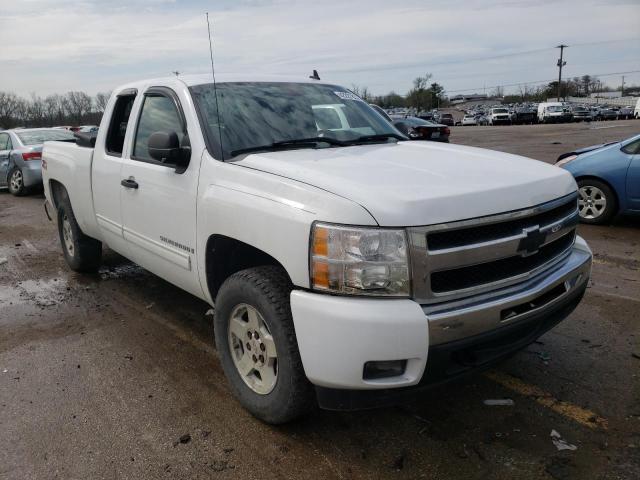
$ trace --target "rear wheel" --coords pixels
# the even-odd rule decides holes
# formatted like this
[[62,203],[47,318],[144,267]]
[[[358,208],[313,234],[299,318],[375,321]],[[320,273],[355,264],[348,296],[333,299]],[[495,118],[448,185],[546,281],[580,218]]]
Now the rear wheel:
[[615,195],[608,185],[596,179],[581,179],[578,183],[578,190],[579,194],[578,205],[580,218],[583,223],[596,224],[608,224],[615,214],[617,209],[617,200]]
[[20,196],[26,194],[27,189],[24,184],[24,177],[22,171],[18,167],[14,167],[11,171],[9,175],[8,181],[8,185],[10,193],[16,196]]
[[67,263],[72,270],[80,272],[96,272],[101,264],[102,246],[101,242],[86,235],[82,232],[76,220],[68,196],[60,201],[57,215],[59,235],[64,256]]
[[290,309],[289,298],[292,287],[287,275],[281,268],[273,266],[261,266],[237,272],[228,278],[221,287],[216,299],[214,326],[216,346],[220,356],[222,365],[234,394],[244,408],[258,418],[268,423],[279,424],[294,420],[307,412],[314,404],[313,389],[303,371]]

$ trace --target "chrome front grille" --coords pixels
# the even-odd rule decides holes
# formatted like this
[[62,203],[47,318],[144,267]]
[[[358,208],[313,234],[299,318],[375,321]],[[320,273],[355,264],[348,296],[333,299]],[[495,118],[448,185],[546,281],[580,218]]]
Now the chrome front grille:
[[575,239],[575,229],[578,222],[577,195],[575,193],[535,207],[498,215],[445,224],[409,228],[413,278],[413,294],[416,301],[425,304],[448,301],[514,285],[542,272],[559,262],[569,254]]

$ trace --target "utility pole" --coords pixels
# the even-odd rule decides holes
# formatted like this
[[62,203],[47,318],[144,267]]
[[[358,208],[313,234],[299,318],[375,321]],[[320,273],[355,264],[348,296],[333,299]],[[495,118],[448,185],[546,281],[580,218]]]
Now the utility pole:
[[625,85],[624,78],[625,78],[623,74],[622,78],[621,91],[621,97],[624,97],[624,83]]
[[569,46],[562,44],[558,46],[557,47],[555,47],[560,49],[560,57],[557,62],[557,66],[559,67],[559,72],[557,92],[557,99],[559,103],[561,96],[562,69],[565,64],[566,66],[566,61],[563,61],[563,50]]

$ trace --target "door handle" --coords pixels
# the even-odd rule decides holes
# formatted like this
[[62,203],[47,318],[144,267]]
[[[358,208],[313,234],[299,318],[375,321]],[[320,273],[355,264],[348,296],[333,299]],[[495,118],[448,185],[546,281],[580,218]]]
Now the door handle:
[[126,188],[134,189],[138,189],[139,187],[138,183],[132,178],[128,178],[130,179],[125,179],[121,180],[121,185]]

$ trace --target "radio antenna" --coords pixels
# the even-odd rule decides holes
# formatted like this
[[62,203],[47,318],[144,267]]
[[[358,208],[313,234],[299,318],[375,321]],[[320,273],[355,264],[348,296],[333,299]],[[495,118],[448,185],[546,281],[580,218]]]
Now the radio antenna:
[[215,101],[217,121],[218,127],[219,137],[222,159],[224,162],[224,154],[222,134],[221,127],[219,107],[218,101],[216,81],[215,75],[214,62],[212,40],[211,35],[211,31],[208,12],[206,12],[206,18],[208,31],[208,35],[211,67],[213,83]]

